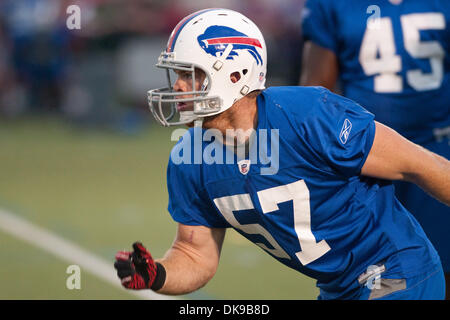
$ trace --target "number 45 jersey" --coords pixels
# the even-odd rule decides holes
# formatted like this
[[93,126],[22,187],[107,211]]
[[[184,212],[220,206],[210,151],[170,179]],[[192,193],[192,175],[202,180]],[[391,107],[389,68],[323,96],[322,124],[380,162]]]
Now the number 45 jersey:
[[434,140],[436,134],[450,126],[450,0],[348,0],[344,1],[324,0],[308,0],[303,12],[303,37],[334,52],[338,60],[340,77],[343,95],[357,102],[375,114],[377,120],[391,127],[409,139],[422,145]]
[[263,91],[258,97],[258,124],[248,152],[241,156],[225,146],[208,130],[190,128],[173,149],[167,171],[169,198],[169,211],[175,221],[187,225],[200,225],[215,228],[233,228],[285,265],[315,279],[324,299],[341,298],[356,299],[362,287],[357,278],[370,266],[383,261],[386,267],[385,276],[392,275],[396,278],[406,278],[434,268],[440,264],[439,257],[414,218],[395,198],[391,182],[360,176],[360,172],[373,143],[375,128],[373,115],[354,102],[320,87],[275,87]]

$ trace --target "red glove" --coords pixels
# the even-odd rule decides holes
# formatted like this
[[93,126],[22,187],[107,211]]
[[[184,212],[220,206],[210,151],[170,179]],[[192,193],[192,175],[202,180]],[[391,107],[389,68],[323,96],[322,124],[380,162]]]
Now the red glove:
[[118,251],[115,257],[116,261],[114,264],[118,276],[121,280],[122,285],[126,288],[135,290],[148,289],[157,290],[161,288],[165,280],[165,271],[162,265],[154,261],[151,255],[140,242],[135,242],[133,245],[133,252],[123,251]]

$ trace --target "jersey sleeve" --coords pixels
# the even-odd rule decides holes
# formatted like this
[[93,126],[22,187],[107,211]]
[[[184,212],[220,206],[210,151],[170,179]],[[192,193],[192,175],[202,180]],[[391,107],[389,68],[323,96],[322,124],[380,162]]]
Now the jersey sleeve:
[[302,15],[302,33],[305,41],[309,40],[318,45],[332,51],[336,54],[337,49],[336,30],[334,23],[335,19],[332,12],[333,6],[333,1],[315,0],[308,0],[305,5]]
[[320,95],[319,102],[312,112],[308,115],[307,119],[302,125],[303,134],[307,137],[307,142],[324,164],[328,168],[347,178],[353,176],[359,175],[372,146],[375,134],[375,128],[374,115],[355,102],[346,98],[330,92],[326,89],[322,88],[322,94]]
[[[205,189],[202,184],[201,177],[201,165],[192,163],[175,163],[170,157],[167,170],[167,185],[169,197],[168,211],[174,220],[179,223],[187,225],[200,225],[213,228],[224,228],[229,227],[222,216],[218,215],[212,202],[208,197]],[[187,137],[185,135],[182,139]]]

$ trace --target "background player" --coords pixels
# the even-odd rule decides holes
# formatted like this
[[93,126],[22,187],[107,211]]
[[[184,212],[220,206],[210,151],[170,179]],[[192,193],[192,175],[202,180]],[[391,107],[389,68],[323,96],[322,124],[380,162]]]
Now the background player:
[[[410,140],[448,159],[450,154],[450,2],[445,0],[424,1],[420,0],[369,0],[334,1],[330,0],[309,0],[304,10],[303,35],[306,42],[304,49],[302,74],[300,84],[304,86],[320,85],[328,88],[342,90],[343,95],[361,104],[375,115],[375,119],[391,127]],[[430,196],[413,184],[401,181],[395,183],[396,195],[405,207],[416,216],[439,253],[446,273],[447,284],[450,284],[450,235],[448,227],[450,223],[450,209]],[[449,298],[449,285],[447,286],[447,298]]]
[[[134,252],[117,252],[115,266],[124,287],[132,289],[150,288],[164,294],[183,294],[204,286],[213,276],[217,268],[226,228],[232,227],[282,263],[317,280],[321,299],[439,299],[444,297],[444,280],[439,258],[420,226],[394,197],[392,185],[387,179],[397,179],[415,182],[442,201],[450,205],[450,165],[448,161],[408,141],[389,128],[373,121],[373,115],[354,102],[334,94],[323,88],[277,87],[264,90],[266,63],[266,51],[264,39],[258,28],[241,14],[226,9],[207,9],[188,16],[176,26],[158,62],[158,67],[176,71],[177,79],[169,88],[150,90],[149,102],[156,119],[164,125],[196,122],[196,127],[189,130],[179,142],[204,151],[211,148],[234,156],[234,163],[200,163],[193,161],[196,152],[190,152],[186,162],[175,164],[173,151],[168,167],[169,211],[178,224],[176,239],[164,258],[155,263],[149,252],[139,242],[133,245]],[[258,139],[249,142],[250,155],[263,134],[279,143],[270,144],[270,153],[279,155],[279,166],[274,173],[262,174],[268,165],[259,159],[246,159],[251,166],[244,173],[238,164],[240,159],[218,139],[198,142],[192,135],[207,133],[204,129],[213,129],[226,136],[229,129],[255,130]],[[379,276],[379,287],[370,287],[372,276]],[[180,119],[170,123],[174,111],[180,113]],[[162,109],[171,105],[167,114]]]

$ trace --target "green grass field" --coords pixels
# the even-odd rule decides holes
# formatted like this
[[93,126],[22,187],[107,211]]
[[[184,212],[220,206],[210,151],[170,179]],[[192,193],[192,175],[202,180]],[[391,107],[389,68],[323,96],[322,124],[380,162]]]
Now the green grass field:
[[[84,249],[113,264],[115,252],[122,249],[129,249],[133,241],[140,240],[145,244],[156,258],[162,256],[173,241],[176,225],[167,211],[166,166],[170,150],[174,142],[170,141],[171,129],[150,126],[138,134],[128,135],[105,130],[83,129],[68,125],[54,117],[32,117],[18,120],[0,120],[0,208],[7,210],[78,245]],[[227,233],[217,274],[203,289],[184,298],[207,299],[315,299],[318,294],[314,281],[282,265],[259,248],[230,229]],[[70,264],[47,252],[0,230],[0,299],[137,299],[124,289],[118,288],[81,269],[81,290],[68,290],[66,286],[66,268]]]

